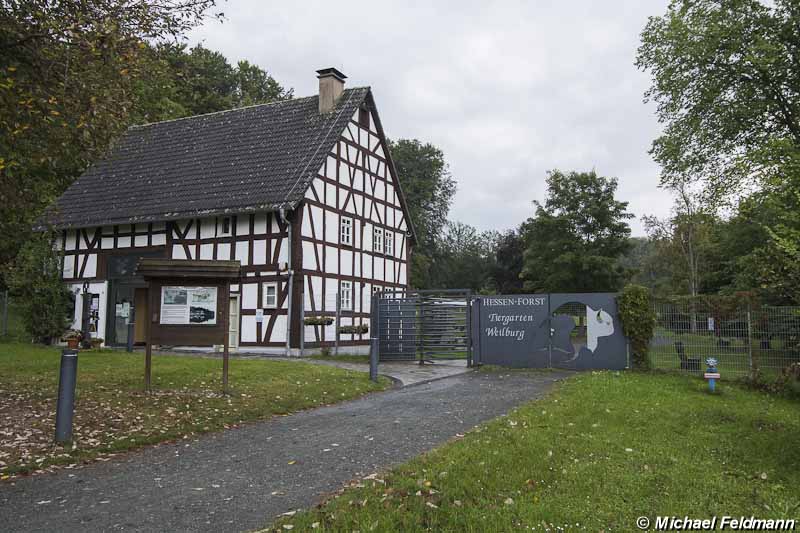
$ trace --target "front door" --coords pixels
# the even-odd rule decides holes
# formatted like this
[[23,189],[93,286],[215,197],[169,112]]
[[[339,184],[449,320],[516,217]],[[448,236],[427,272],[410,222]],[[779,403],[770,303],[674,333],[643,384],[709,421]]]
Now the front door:
[[237,350],[239,346],[240,310],[239,299],[239,295],[231,295],[230,298],[229,323],[229,349],[233,351]]
[[128,326],[130,322],[132,308],[134,305],[134,287],[129,284],[117,282],[112,282],[110,286],[109,295],[109,307],[107,327],[108,337],[106,344],[114,346],[126,346],[128,339]]

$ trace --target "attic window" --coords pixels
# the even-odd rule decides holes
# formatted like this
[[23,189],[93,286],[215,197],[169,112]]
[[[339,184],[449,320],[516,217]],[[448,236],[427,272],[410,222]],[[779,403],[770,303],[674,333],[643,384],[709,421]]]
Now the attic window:
[[365,129],[370,129],[370,115],[369,110],[365,107],[360,107],[359,109],[358,122],[361,127]]
[[231,235],[231,217],[225,217],[218,220],[218,225],[217,227],[218,235]]

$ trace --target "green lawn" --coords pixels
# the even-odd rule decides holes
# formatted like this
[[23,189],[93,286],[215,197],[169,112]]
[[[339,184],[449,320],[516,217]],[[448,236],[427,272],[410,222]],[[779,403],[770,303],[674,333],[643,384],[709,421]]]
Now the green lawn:
[[221,359],[153,355],[153,395],[143,393],[143,355],[107,350],[81,352],[79,356],[74,447],[53,446],[54,424],[60,351],[56,348],[18,344],[0,344],[0,480],[16,474],[44,469],[55,464],[71,464],[152,443],[188,437],[193,434],[217,430],[248,421],[258,420],[356,397],[368,392],[386,388],[391,383],[383,377],[377,384],[369,381],[368,374],[302,362],[232,359],[230,366],[231,396],[221,395]]
[[460,439],[373,479],[364,478],[318,509],[283,518],[273,527],[275,531],[326,531],[439,531],[452,532],[515,531],[636,531],[634,520],[640,516],[673,515],[706,518],[716,515],[754,516],[764,518],[800,518],[800,402],[748,390],[724,381],[715,396],[707,393],[704,381],[686,376],[609,372],[583,373],[561,384],[554,393],[472,431]]

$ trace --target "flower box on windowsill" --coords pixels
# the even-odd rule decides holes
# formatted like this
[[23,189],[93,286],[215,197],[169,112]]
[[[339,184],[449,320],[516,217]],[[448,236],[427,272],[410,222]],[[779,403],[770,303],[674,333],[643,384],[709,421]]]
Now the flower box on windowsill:
[[332,325],[334,321],[334,317],[325,317],[319,316],[321,317],[308,317],[304,319],[304,324],[307,326],[325,326]]
[[369,325],[363,324],[362,325],[340,326],[338,330],[340,334],[345,334],[362,335],[368,333],[369,329]]

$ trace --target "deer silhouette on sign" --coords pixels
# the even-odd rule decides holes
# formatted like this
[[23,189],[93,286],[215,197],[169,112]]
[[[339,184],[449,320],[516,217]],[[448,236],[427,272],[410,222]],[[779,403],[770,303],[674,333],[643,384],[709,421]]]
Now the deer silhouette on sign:
[[576,327],[575,321],[571,315],[555,315],[551,320],[551,341],[553,350],[567,354],[568,358],[561,363],[569,363],[578,359],[583,347],[593,354],[597,348],[599,338],[613,335],[614,331],[613,317],[601,308],[596,310],[586,305],[586,322],[587,328],[585,345],[575,345],[572,340],[571,333]]

